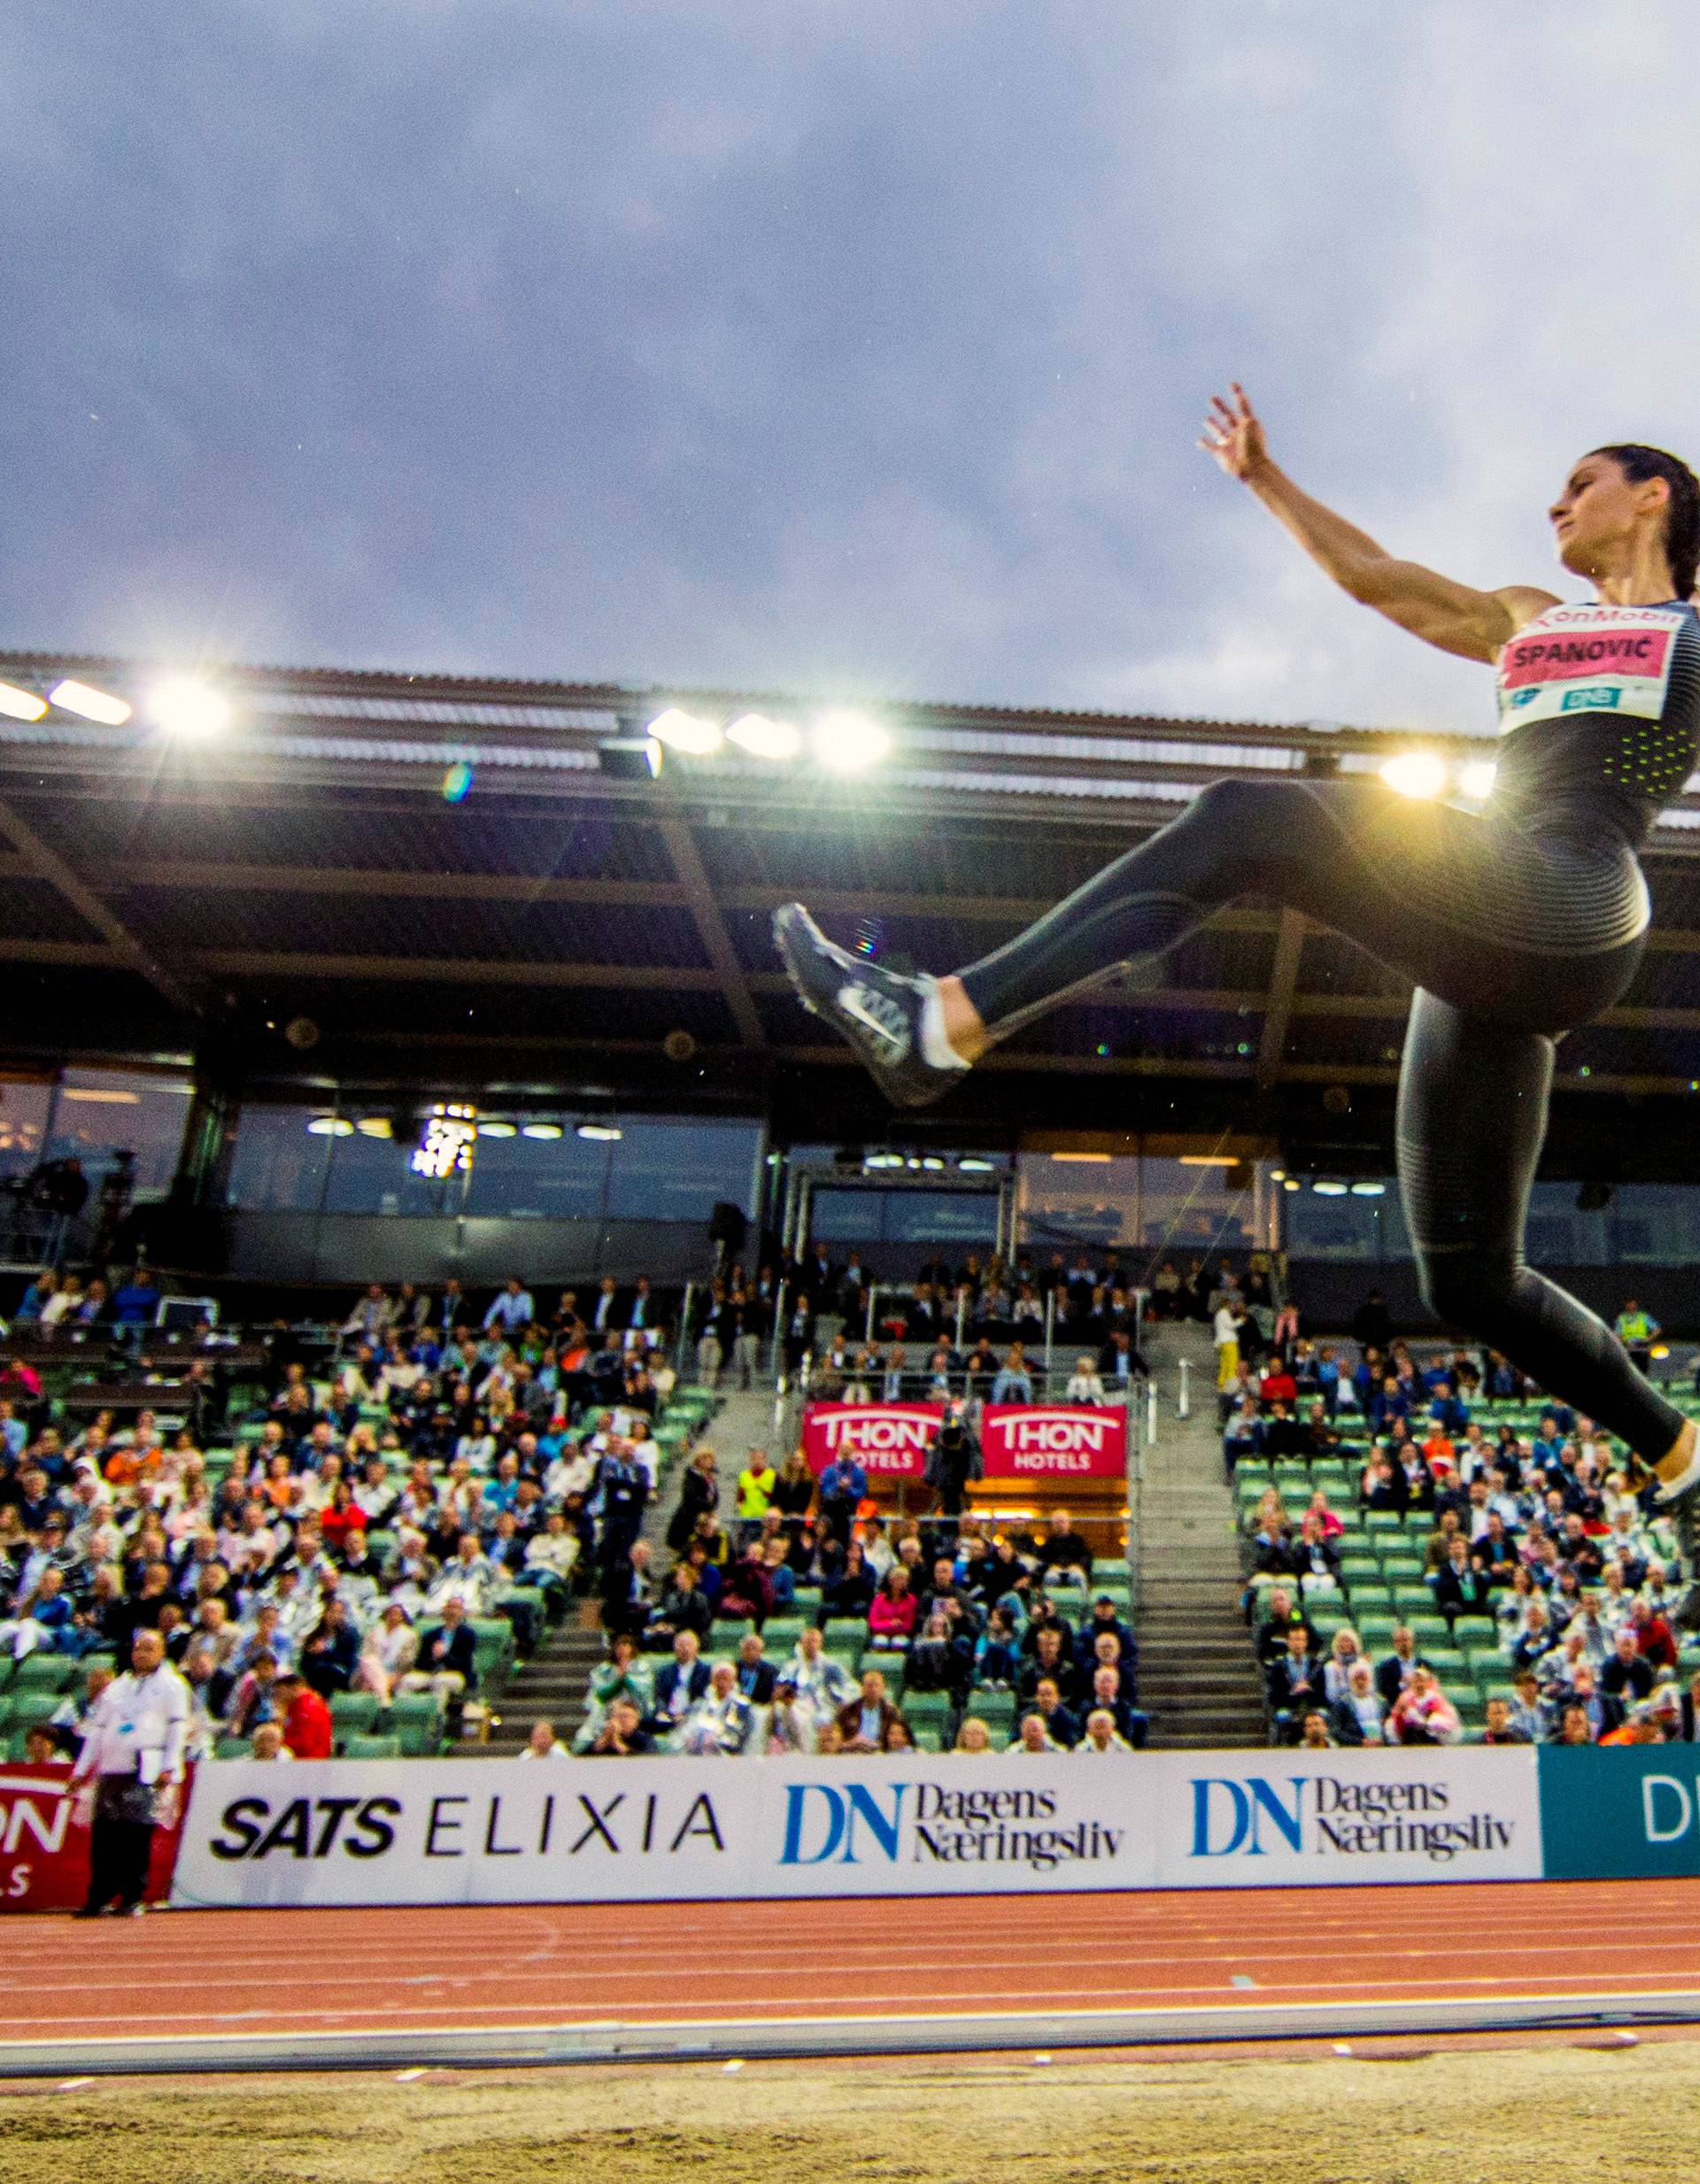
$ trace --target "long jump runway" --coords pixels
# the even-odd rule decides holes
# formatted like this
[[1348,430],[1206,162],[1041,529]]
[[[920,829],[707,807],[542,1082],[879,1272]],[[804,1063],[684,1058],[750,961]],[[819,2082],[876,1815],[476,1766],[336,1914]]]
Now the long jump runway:
[[1700,2020],[1700,1880],[1262,1890],[777,1902],[168,1912],[130,1922],[20,1917],[0,1923],[0,2075],[937,2052]]

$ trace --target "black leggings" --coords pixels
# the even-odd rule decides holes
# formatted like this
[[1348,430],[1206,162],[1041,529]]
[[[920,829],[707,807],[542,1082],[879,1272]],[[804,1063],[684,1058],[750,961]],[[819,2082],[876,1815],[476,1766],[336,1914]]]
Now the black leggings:
[[1557,1037],[1612,1006],[1634,977],[1649,916],[1645,885],[1631,846],[1604,826],[1544,831],[1402,798],[1372,780],[1227,782],[1207,787],[1180,817],[1108,868],[1022,934],[960,975],[970,998],[994,1038],[1140,960],[1169,950],[1236,896],[1260,894],[1327,924],[1416,982],[1401,1074],[1395,1141],[1402,1196],[1426,1300],[1435,1313],[1502,1351],[1546,1390],[1601,1422],[1649,1461],[1664,1456],[1683,1426],[1600,1319],[1523,1261],[1527,1203],[1544,1135]]

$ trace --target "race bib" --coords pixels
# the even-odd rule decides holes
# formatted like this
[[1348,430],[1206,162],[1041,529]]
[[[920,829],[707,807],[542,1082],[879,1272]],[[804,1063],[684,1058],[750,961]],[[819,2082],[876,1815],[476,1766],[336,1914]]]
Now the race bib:
[[1498,688],[1502,729],[1528,720],[1557,717],[1578,712],[1607,712],[1642,719],[1659,719],[1664,710],[1681,614],[1679,608],[1595,606],[1555,606],[1536,618],[1505,645],[1499,659]]

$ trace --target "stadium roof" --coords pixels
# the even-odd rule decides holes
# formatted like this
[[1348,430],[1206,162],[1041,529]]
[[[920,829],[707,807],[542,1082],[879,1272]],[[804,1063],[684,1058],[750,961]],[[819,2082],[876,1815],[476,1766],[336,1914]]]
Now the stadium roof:
[[[12,1058],[216,1052],[237,1079],[460,1084],[601,1084],[646,1100],[776,1103],[811,1134],[869,1127],[884,1111],[785,989],[768,938],[772,908],[800,896],[838,936],[939,968],[982,954],[1222,774],[1372,770],[1398,745],[1420,745],[1455,767],[1491,750],[1477,737],[883,702],[864,706],[891,734],[888,755],[855,776],[726,749],[696,759],[668,752],[659,779],[610,772],[602,746],[635,737],[668,705],[723,720],[747,710],[808,723],[816,704],[759,693],[240,667],[203,670],[235,707],[228,732],[196,739],[165,735],[148,720],[149,665],[88,655],[0,654],[0,681],[42,693],[66,674],[134,703],[135,718],[114,727],[52,709],[35,722],[0,717],[0,956],[10,965],[5,1043]],[[1225,911],[1152,975],[1070,1005],[1001,1048],[951,1106],[956,1115],[1172,1128],[1178,1112],[1288,1137],[1321,1103],[1385,1115],[1408,992],[1348,943],[1255,901]],[[1627,1004],[1561,1047],[1561,1084],[1600,1122],[1599,1095],[1700,1097],[1700,794],[1685,794],[1648,849],[1657,925]],[[444,793],[454,766],[472,773],[463,801]]]

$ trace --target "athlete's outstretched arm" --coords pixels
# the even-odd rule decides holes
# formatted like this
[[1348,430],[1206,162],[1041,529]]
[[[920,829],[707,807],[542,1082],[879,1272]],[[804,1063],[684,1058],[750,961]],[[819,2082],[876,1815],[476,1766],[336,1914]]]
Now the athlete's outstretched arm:
[[1517,629],[1557,601],[1556,596],[1534,587],[1517,586],[1479,591],[1418,564],[1393,558],[1373,539],[1298,487],[1270,458],[1261,421],[1236,382],[1230,400],[1214,396],[1200,444],[1226,473],[1248,485],[1326,574],[1353,598],[1372,607],[1399,626],[1442,651],[1490,662]]

